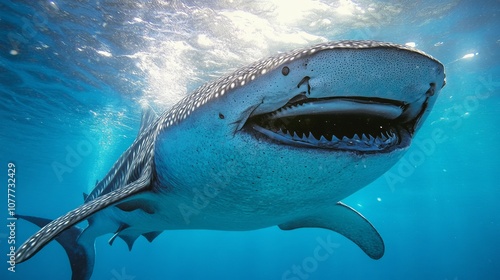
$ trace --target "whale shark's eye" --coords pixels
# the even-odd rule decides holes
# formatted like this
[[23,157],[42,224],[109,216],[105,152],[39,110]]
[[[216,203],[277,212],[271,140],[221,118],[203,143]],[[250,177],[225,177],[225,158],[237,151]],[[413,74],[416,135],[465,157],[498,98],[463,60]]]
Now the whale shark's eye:
[[282,68],[282,73],[285,77],[286,76],[288,75],[290,71],[289,67],[285,66]]

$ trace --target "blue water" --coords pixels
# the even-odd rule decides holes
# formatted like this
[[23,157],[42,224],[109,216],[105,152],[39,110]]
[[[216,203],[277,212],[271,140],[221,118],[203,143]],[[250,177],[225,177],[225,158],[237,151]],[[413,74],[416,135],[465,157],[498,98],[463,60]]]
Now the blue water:
[[[94,279],[449,279],[500,279],[500,232],[498,175],[500,150],[500,1],[249,1],[154,1],[154,5],[147,1],[1,1],[0,6],[0,149],[3,178],[2,220],[7,224],[7,163],[16,164],[16,213],[55,218],[82,204],[82,192],[88,192],[133,140],[139,127],[141,107],[147,103],[158,111],[166,109],[194,88],[237,67],[277,52],[327,40],[346,39],[369,39],[414,44],[446,65],[447,84],[408,154],[388,173],[344,201],[361,212],[377,227],[386,244],[386,255],[378,261],[370,259],[350,241],[335,233],[320,229],[303,229],[285,232],[276,227],[248,232],[188,231],[165,232],[151,244],[140,237],[130,253],[124,242],[118,241],[111,247],[107,243],[108,235],[97,239]],[[9,231],[2,225],[0,232],[0,279],[70,279],[70,267],[62,247],[53,242],[26,263],[17,265],[15,274],[7,270]],[[38,228],[19,220],[16,224],[16,245],[24,242]],[[322,242],[330,239],[335,245],[323,260],[315,259],[314,252]],[[294,265],[302,270],[294,274]]]

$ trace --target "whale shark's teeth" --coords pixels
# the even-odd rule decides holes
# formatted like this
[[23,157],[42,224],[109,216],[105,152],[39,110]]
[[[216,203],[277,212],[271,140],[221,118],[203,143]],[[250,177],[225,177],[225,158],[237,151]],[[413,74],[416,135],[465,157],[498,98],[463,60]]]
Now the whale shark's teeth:
[[310,141],[313,142],[318,142],[319,140],[315,138],[313,134],[309,132],[309,136],[306,138]]
[[355,133],[350,137],[345,135],[343,136],[337,136],[333,133],[317,137],[310,131],[297,131],[289,130],[283,127],[280,128],[272,132],[260,127],[256,127],[258,131],[260,131],[272,138],[277,140],[284,141],[291,144],[295,143],[318,147],[352,150],[360,149],[365,151],[376,150],[380,150],[392,145],[397,142],[398,137],[395,131],[391,130],[382,132],[375,136],[363,133]]
[[397,137],[397,135],[392,131],[389,132],[389,135],[388,139],[384,142],[389,143],[391,143],[395,141],[396,141]]
[[381,133],[380,138],[380,140],[385,141],[386,141],[388,137],[384,134],[386,133]]

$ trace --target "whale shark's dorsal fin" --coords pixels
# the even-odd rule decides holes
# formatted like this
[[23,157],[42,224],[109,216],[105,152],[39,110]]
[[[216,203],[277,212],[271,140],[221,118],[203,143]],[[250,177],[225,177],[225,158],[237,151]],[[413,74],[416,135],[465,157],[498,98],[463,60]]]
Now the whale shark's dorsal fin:
[[124,241],[127,245],[130,252],[131,251],[134,243],[135,241],[139,236],[121,235],[117,236]]
[[289,230],[307,227],[318,227],[332,230],[348,238],[356,244],[369,256],[374,259],[380,259],[384,253],[384,244],[382,239],[378,232],[368,220],[357,211],[341,202],[339,202],[326,209],[322,209],[321,212],[311,215],[283,224],[279,225],[280,229],[285,230]]
[[149,242],[153,242],[154,239],[159,236],[162,232],[161,231],[157,231],[155,232],[151,232],[142,234]]
[[19,248],[16,254],[16,262],[19,263],[25,261],[31,257],[62,232],[74,225],[86,219],[93,214],[107,207],[138,193],[149,189],[151,181],[151,163],[146,164],[141,177],[135,181],[125,186],[98,197],[93,200],[86,203],[49,223],[32,236],[23,244]]

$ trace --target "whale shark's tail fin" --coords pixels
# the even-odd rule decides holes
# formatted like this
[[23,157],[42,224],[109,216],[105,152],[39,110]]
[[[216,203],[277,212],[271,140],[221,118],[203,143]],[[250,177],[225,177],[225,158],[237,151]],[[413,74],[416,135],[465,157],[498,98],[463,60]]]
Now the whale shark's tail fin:
[[[63,247],[67,254],[69,259],[72,271],[72,280],[80,280],[89,279],[93,271],[95,252],[93,241],[87,242],[83,241],[79,237],[84,230],[76,226],[72,226],[58,235],[55,239]],[[16,217],[26,220],[42,228],[46,225],[51,222],[51,220],[37,217],[30,216],[16,215]]]

